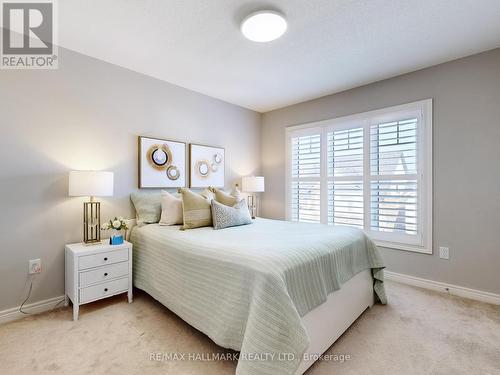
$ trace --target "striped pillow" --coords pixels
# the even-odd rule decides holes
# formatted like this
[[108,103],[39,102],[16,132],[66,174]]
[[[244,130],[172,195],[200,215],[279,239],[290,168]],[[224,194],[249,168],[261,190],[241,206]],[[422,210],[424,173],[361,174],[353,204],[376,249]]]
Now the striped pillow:
[[182,188],[178,190],[182,197],[183,221],[183,225],[180,230],[182,230],[208,226],[212,226],[211,206],[210,202],[213,198],[213,193],[207,190],[204,191],[200,194],[194,192],[186,188]]

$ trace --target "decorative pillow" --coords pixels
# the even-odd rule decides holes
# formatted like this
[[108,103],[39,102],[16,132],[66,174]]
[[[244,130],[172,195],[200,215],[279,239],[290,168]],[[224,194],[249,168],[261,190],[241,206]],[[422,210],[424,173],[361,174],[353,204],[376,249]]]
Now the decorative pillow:
[[205,197],[210,203],[212,199],[215,199],[215,194],[214,192],[209,189],[211,188],[206,188],[199,194],[204,197]]
[[161,193],[161,216],[159,224],[168,226],[170,225],[183,224],[183,220],[182,199],[167,192],[162,190]]
[[229,227],[244,225],[248,224],[252,224],[252,219],[246,203],[243,199],[235,205],[231,207],[218,202],[216,200],[212,200],[211,206],[212,210],[212,214],[213,222],[214,229],[223,229]]
[[217,188],[209,187],[209,190],[214,193],[216,201],[223,204],[227,206],[231,206],[231,207],[238,203],[241,199],[239,195],[233,194],[233,191],[230,195],[224,191]]
[[208,226],[212,226],[212,219],[210,202],[213,198],[213,193],[207,190],[205,190],[200,194],[193,192],[185,187],[178,190],[182,197],[183,223],[182,230]]
[[153,223],[158,223],[160,219],[161,211],[161,195],[157,193],[149,193],[135,192],[131,194],[131,199],[135,208],[136,212],[137,220],[137,225],[140,226]]

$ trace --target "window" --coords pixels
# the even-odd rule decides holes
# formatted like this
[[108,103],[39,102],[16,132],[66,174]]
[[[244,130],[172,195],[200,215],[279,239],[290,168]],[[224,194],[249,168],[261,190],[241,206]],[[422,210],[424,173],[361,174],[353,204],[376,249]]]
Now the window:
[[361,228],[380,245],[432,254],[432,99],[346,117],[293,127],[287,129],[287,216],[289,220],[351,226]]

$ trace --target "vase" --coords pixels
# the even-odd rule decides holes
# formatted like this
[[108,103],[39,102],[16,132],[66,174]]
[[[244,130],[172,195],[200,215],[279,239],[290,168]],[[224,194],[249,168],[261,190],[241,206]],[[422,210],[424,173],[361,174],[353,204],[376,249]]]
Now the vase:
[[122,231],[113,229],[110,236],[110,245],[118,245],[123,244],[124,241]]

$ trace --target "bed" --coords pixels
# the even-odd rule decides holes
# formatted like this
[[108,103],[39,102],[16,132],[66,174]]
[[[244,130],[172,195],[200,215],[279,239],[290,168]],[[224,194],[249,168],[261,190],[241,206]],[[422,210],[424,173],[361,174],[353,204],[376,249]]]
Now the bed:
[[383,263],[375,244],[360,230],[348,227],[334,227],[317,224],[295,223],[257,218],[252,225],[216,230],[210,227],[181,231],[178,226],[162,226],[155,224],[132,228],[129,238],[134,245],[134,286],[145,291],[191,325],[206,334],[218,345],[240,352],[236,371],[237,375],[258,374],[301,374],[311,366],[316,356],[323,353],[362,313],[376,301],[385,302],[383,279]]

